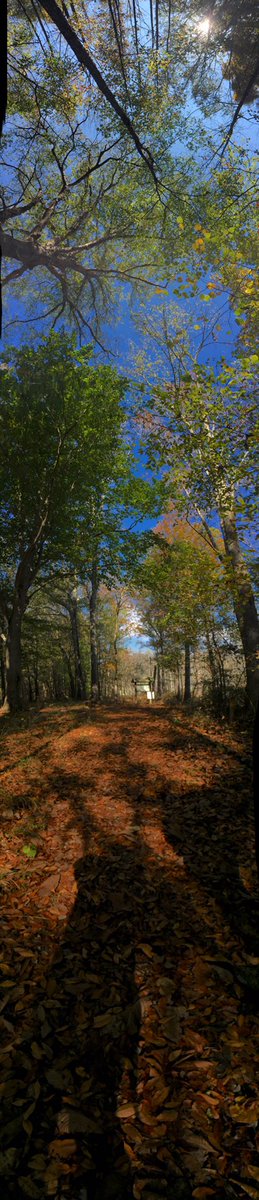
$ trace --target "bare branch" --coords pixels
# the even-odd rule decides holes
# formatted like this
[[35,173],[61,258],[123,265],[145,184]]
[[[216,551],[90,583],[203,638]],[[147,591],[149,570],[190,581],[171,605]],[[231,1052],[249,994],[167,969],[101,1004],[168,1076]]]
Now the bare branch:
[[250,91],[255,83],[259,80],[259,56],[258,56],[254,70],[247,83],[241,96],[240,100],[237,105],[226,137],[221,143],[213,158],[220,154],[220,158],[222,159],[226,149],[231,139],[234,129],[239,117],[242,108],[246,101]]

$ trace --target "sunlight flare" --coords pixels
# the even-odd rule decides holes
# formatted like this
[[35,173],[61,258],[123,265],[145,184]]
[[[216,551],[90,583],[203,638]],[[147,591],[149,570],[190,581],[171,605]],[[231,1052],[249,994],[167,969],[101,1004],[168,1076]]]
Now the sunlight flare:
[[207,38],[209,34],[211,27],[211,22],[209,17],[206,17],[199,22],[198,27],[198,31],[200,35],[204,38]]

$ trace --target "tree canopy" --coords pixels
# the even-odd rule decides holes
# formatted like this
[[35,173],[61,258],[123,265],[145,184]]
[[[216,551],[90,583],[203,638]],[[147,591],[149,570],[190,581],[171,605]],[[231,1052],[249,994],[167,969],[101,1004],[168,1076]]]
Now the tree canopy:
[[[64,319],[73,323],[77,331],[100,337],[102,324],[117,301],[118,286],[148,287],[149,297],[154,289],[175,278],[176,270],[186,270],[187,262],[204,254],[208,262],[231,257],[235,261],[237,235],[239,243],[240,267],[247,266],[247,236],[241,217],[248,190],[254,196],[255,174],[250,164],[246,171],[238,150],[220,166],[220,137],[228,134],[227,121],[233,111],[232,99],[219,89],[216,55],[219,51],[222,75],[239,61],[237,48],[249,37],[252,18],[248,5],[234,23],[231,3],[222,21],[222,4],[214,6],[210,29],[204,40],[203,6],[193,1],[182,6],[151,5],[149,17],[125,3],[118,8],[108,3],[88,12],[81,2],[62,10],[53,0],[40,4],[13,0],[10,11],[9,88],[9,116],[2,142],[2,253],[8,264],[2,285],[13,290],[22,309],[20,320],[54,323]],[[219,129],[213,145],[207,116],[215,112]],[[245,91],[250,79],[242,54]],[[10,129],[13,137],[10,159]],[[184,143],[184,156],[178,148]]]

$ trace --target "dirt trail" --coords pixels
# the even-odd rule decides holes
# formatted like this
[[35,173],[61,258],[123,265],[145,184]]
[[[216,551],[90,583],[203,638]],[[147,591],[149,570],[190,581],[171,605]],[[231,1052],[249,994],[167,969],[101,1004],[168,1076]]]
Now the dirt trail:
[[3,1197],[70,1200],[153,1200],[165,1196],[173,1200],[220,1200],[259,1196],[258,996],[259,978],[258,890],[255,875],[249,753],[240,734],[238,739],[215,723],[145,704],[120,708],[99,707],[92,713],[83,705],[47,709],[1,727],[0,801],[3,824],[3,854],[1,864],[4,940],[0,1016],[3,1050],[1,1057],[2,1116],[0,1170],[5,1181]]

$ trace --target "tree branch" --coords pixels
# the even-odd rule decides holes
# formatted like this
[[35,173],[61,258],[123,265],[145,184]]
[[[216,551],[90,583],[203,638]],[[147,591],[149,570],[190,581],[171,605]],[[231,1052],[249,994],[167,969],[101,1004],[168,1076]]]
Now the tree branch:
[[150,151],[142,143],[132,123],[130,118],[119,102],[106,81],[102,75],[93,59],[80,40],[64,14],[59,7],[55,0],[39,0],[40,7],[44,9],[76,56],[77,60],[89,73],[96,83],[99,90],[117,115],[129,134],[136,147],[138,153],[148,168],[156,185],[157,181],[154,165],[154,161]]

